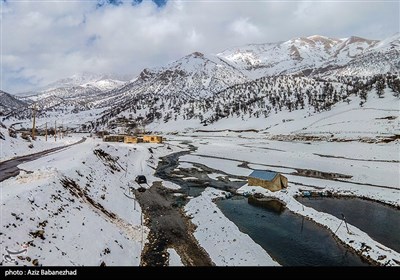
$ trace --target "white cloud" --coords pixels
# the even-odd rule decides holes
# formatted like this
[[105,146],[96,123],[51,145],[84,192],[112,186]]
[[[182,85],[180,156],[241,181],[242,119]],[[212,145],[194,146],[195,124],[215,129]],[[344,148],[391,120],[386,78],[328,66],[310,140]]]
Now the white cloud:
[[34,1],[20,2],[6,2],[1,2],[2,52],[2,88],[7,91],[16,92],[42,86],[55,80],[81,72],[112,73],[130,74],[134,78],[143,68],[166,64],[194,51],[209,53],[217,53],[227,48],[250,43],[274,42],[290,39],[294,37],[318,34],[334,37],[347,37],[353,35],[376,39],[384,38],[399,31],[399,2],[300,2],[232,1],[169,1],[162,9],[149,0],[133,7],[128,1],[122,5],[97,8],[95,2],[86,1],[38,2]]
[[259,37],[261,34],[257,26],[256,26],[249,21],[249,18],[239,18],[231,24],[231,28],[236,34],[246,38],[250,38]]

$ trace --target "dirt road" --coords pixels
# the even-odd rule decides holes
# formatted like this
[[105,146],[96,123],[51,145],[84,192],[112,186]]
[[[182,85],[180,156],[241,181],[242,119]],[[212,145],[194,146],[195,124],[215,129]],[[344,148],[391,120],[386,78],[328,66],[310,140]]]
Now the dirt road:
[[173,195],[172,191],[163,187],[161,182],[154,182],[150,189],[143,192],[136,191],[136,196],[140,204],[145,216],[145,224],[151,230],[148,237],[149,241],[146,245],[142,253],[142,257],[141,266],[168,266],[168,257],[167,248],[174,248],[181,257],[182,263],[186,266],[210,266],[214,265],[206,251],[201,247],[193,236],[194,226],[188,218],[184,214],[177,204],[177,197]]

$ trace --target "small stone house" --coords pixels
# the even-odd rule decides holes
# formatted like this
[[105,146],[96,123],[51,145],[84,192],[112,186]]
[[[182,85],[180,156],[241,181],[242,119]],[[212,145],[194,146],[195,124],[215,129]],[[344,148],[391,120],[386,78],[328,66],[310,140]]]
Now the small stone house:
[[277,191],[288,187],[288,179],[284,176],[279,173],[273,171],[261,170],[254,170],[248,177],[248,185],[251,186],[259,186],[267,189],[271,191]]

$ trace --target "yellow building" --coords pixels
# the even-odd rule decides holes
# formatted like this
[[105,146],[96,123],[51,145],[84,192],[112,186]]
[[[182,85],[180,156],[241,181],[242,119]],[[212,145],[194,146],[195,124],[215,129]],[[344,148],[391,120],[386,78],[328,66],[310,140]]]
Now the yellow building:
[[162,143],[163,139],[162,140],[162,136],[150,135],[143,135],[143,142],[148,143]]
[[284,176],[278,173],[273,171],[261,170],[255,170],[249,175],[248,180],[248,185],[251,186],[259,186],[268,189],[272,191],[277,191],[288,187],[288,179]]
[[129,143],[133,143],[135,144],[139,142],[138,139],[139,141],[138,137],[134,136],[125,136],[124,139],[124,143],[131,144]]

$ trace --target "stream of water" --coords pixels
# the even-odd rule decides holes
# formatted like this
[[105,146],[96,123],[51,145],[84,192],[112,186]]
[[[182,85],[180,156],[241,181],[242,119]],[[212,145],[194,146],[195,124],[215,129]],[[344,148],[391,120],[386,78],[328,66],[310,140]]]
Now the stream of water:
[[[217,204],[223,212],[225,216],[237,225],[241,231],[247,234],[281,264],[287,266],[359,266],[366,265],[361,258],[335,240],[330,231],[285,209],[274,202],[271,207],[262,207],[250,205],[244,197],[234,195],[234,199],[220,200]],[[225,173],[200,164],[193,164],[194,168],[178,168],[180,156],[190,153],[190,151],[171,154],[164,157],[157,167],[156,176],[181,186],[183,192],[192,196],[197,196],[207,187],[212,187],[224,190],[233,190],[238,188],[246,182],[231,182],[211,179],[207,174],[214,173]],[[196,180],[185,181],[184,177],[195,177]],[[230,174],[225,174],[229,177],[236,177]],[[196,148],[192,147],[192,151]]]
[[328,213],[342,219],[341,214],[344,214],[347,222],[357,227],[368,234],[372,238],[386,246],[399,252],[400,252],[400,212],[395,208],[371,201],[358,198],[330,198],[326,197],[317,199],[311,198],[302,198],[302,197],[297,200],[305,205],[313,208],[318,211]]

